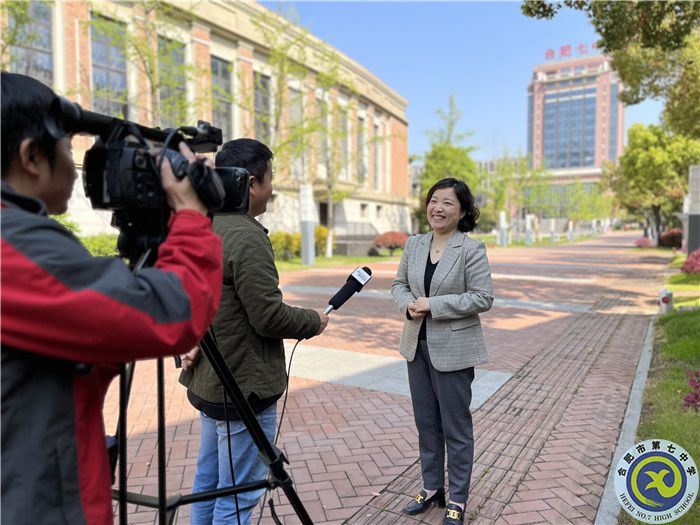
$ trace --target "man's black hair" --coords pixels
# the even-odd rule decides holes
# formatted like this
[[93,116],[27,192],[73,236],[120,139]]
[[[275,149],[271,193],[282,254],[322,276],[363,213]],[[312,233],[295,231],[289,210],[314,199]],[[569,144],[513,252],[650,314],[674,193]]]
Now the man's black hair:
[[251,175],[255,176],[258,181],[262,183],[269,163],[273,158],[273,152],[264,144],[256,140],[248,138],[241,138],[226,142],[216,156],[216,167],[238,167],[246,169]]
[[1,172],[3,177],[14,158],[18,155],[21,142],[26,138],[34,139],[40,149],[46,156],[52,167],[55,156],[56,140],[51,137],[44,124],[44,118],[52,102],[56,96],[51,89],[36,79],[23,75],[2,71],[0,83],[1,93],[1,134],[0,138],[1,150]]
[[435,191],[446,188],[453,188],[460,204],[460,211],[465,212],[465,216],[461,218],[458,224],[457,229],[462,232],[469,232],[475,229],[480,213],[476,201],[471,191],[466,183],[455,178],[450,177],[442,179],[434,184],[430,189],[426,198],[425,205],[427,207]]

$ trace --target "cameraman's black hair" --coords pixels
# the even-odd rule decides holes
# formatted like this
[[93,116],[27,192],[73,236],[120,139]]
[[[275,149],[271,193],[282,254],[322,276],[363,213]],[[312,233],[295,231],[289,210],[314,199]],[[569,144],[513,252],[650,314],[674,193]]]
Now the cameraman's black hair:
[[1,93],[1,134],[0,138],[1,150],[1,171],[3,178],[11,162],[18,155],[21,142],[26,138],[34,139],[40,149],[46,156],[52,168],[54,164],[56,140],[51,137],[44,124],[44,118],[52,102],[56,96],[51,89],[36,79],[24,75],[2,71],[0,83]]
[[457,228],[460,232],[469,232],[473,230],[479,217],[480,213],[474,197],[467,184],[460,180],[451,177],[442,179],[433,185],[429,191],[425,201],[426,209],[436,190],[447,188],[453,188],[460,204],[460,211],[466,212],[459,222]]
[[262,183],[269,163],[273,158],[273,152],[264,144],[256,140],[248,138],[240,138],[225,143],[217,154],[215,163],[217,167],[238,167],[246,169],[251,175],[255,176],[258,181]]

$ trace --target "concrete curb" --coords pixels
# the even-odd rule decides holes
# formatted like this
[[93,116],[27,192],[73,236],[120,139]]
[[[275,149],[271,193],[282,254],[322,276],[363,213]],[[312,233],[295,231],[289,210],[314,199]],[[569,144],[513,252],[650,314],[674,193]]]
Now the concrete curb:
[[617,446],[614,453],[604,491],[595,520],[595,525],[610,525],[616,523],[621,507],[615,494],[614,483],[615,466],[625,451],[635,443],[637,427],[639,423],[642,404],[642,398],[651,359],[653,346],[654,322],[658,316],[654,315],[650,319],[634,381],[630,391],[629,400]]

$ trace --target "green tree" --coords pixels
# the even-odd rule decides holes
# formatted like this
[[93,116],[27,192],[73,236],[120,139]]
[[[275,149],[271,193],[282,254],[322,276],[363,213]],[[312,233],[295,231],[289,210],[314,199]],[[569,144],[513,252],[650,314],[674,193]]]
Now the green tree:
[[612,65],[625,87],[619,98],[627,104],[635,104],[649,98],[664,99],[665,105],[662,117],[666,126],[672,131],[700,138],[700,71],[700,1],[651,1],[639,2],[625,1],[567,0],[555,2],[540,0],[525,0],[521,9],[527,16],[550,19],[564,6],[585,12],[601,38],[598,46],[613,59]]
[[[135,66],[139,74],[139,79],[145,81],[148,100],[147,125],[158,125],[164,127],[187,125],[188,112],[191,107],[198,113],[208,97],[202,96],[193,101],[187,101],[185,87],[188,81],[193,81],[206,73],[196,66],[187,63],[184,56],[185,45],[178,40],[167,36],[177,32],[178,27],[188,27],[194,18],[192,13],[175,4],[161,0],[135,0],[129,3],[133,11],[132,26],[129,31],[107,4],[101,3],[92,5],[89,27],[100,38],[121,51],[127,62]],[[123,104],[127,103],[124,93],[114,92],[107,86],[93,93],[97,95],[115,100],[123,98]]]
[[554,208],[553,200],[550,189],[549,172],[543,168],[530,168],[528,158],[521,155],[512,157],[506,148],[502,157],[496,161],[493,174],[482,174],[480,183],[486,188],[487,205],[484,211],[490,217],[496,219],[500,211],[506,211],[508,224],[515,229],[517,239],[520,235],[522,217],[527,213],[534,213],[540,220],[545,213],[551,213]]
[[454,97],[450,94],[447,110],[439,109],[435,112],[444,125],[439,129],[426,131],[431,143],[431,148],[424,158],[424,168],[420,178],[421,188],[421,202],[416,213],[421,230],[427,230],[428,224],[423,202],[430,188],[438,181],[447,177],[453,177],[466,183],[472,191],[476,191],[479,180],[475,163],[471,158],[471,154],[476,148],[459,144],[472,134],[471,132],[458,132],[457,127],[461,118],[462,114],[457,107]]
[[601,219],[609,216],[611,211],[611,197],[604,192],[603,188],[598,185],[586,188],[580,180],[576,179],[575,183],[570,186],[570,190],[567,194],[564,208],[567,216],[572,220],[576,222],[581,221],[590,221],[596,219]]
[[7,70],[13,61],[12,50],[12,46],[23,45],[28,45],[33,42],[36,36],[29,31],[30,13],[31,3],[24,0],[8,0],[0,3],[0,23],[2,23],[2,36],[0,39],[0,69]]
[[[335,205],[351,195],[358,186],[363,173],[363,166],[358,166],[357,181],[353,182],[350,172],[351,168],[362,158],[363,152],[350,150],[349,143],[351,130],[349,122],[356,110],[355,100],[358,94],[353,82],[342,73],[340,58],[335,50],[324,44],[315,49],[315,63],[323,65],[316,77],[317,96],[312,118],[316,125],[312,149],[315,159],[315,170],[314,179],[317,185],[322,185],[324,189],[321,200],[326,206],[328,231],[325,248],[325,257],[332,257],[335,237]],[[345,104],[340,101],[340,92],[349,101]],[[386,137],[373,137],[373,141],[378,143]]]
[[453,177],[459,180],[465,181],[471,190],[477,187],[478,179],[476,165],[469,155],[473,148],[469,147],[461,147],[453,144],[443,143],[438,144],[433,144],[430,150],[425,157],[425,167],[421,183],[421,193],[424,198],[426,196],[430,187],[440,180],[447,177]]
[[665,103],[662,118],[665,124],[671,131],[688,135],[700,139],[700,97],[700,28],[686,37],[685,45],[677,49],[666,50],[662,48],[646,48],[637,43],[633,43],[613,53],[613,64],[625,86],[620,99],[629,104],[634,104],[649,98],[663,99]]
[[[317,123],[309,115],[304,84],[311,71],[308,66],[308,50],[311,46],[309,32],[295,23],[296,16],[292,10],[278,13],[263,11],[251,19],[265,47],[267,74],[255,73],[251,83],[249,78],[241,78],[240,88],[236,94],[230,94],[234,102],[253,116],[247,123],[248,127],[244,131],[244,136],[253,136],[265,143],[274,151],[281,185],[297,186],[299,182],[307,181],[308,176],[306,152],[309,148],[312,134],[316,129]],[[296,90],[291,85],[300,86]]]
[[639,43],[644,48],[676,49],[684,47],[686,37],[700,25],[700,3],[691,1],[644,1],[576,0],[550,1],[546,0],[524,0],[520,10],[527,16],[537,18],[552,19],[563,6],[584,12],[601,38],[598,46],[608,54],[623,48],[633,42]]
[[657,233],[663,231],[664,226],[681,207],[683,198],[687,191],[688,169],[690,165],[700,162],[700,141],[680,135],[673,135],[659,126],[635,124],[629,129],[628,144],[617,166],[607,165],[604,171],[603,183],[615,193],[616,198],[625,208],[638,213],[653,221]]

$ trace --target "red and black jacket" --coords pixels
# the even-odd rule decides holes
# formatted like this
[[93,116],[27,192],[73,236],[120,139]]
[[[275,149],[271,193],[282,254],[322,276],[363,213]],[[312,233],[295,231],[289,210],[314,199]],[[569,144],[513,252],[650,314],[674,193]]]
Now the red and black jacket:
[[[42,201],[18,194],[2,182],[1,338],[2,346],[1,380],[2,396],[2,522],[16,524],[112,524],[109,466],[105,447],[102,411],[104,396],[120,362],[187,352],[200,340],[210,324],[219,303],[222,278],[222,251],[220,239],[212,232],[210,219],[200,213],[186,209],[172,216],[166,241],[160,246],[156,265],[133,274],[117,257],[92,257],[71,232],[47,216]],[[93,365],[84,368],[76,363]]]

